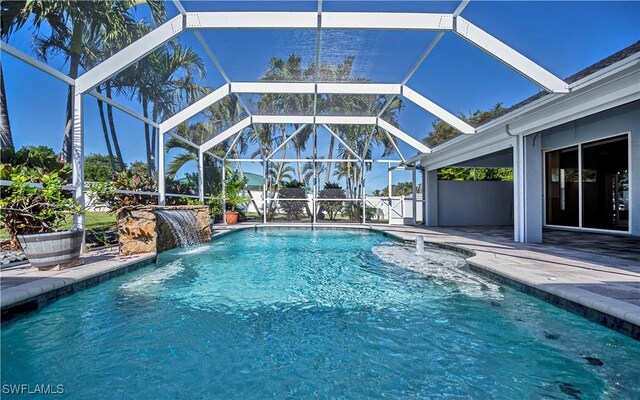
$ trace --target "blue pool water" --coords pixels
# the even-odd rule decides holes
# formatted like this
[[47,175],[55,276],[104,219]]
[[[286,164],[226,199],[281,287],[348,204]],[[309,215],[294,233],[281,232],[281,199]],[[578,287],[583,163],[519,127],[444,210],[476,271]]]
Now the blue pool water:
[[2,384],[64,385],[65,395],[71,398],[102,399],[247,398],[396,398],[611,399],[640,398],[640,345],[629,338],[530,297],[499,286],[466,270],[459,255],[429,248],[425,256],[415,256],[412,248],[378,234],[350,231],[262,230],[234,233],[199,248],[174,250],[161,254],[159,263],[60,300],[40,311],[2,324]]

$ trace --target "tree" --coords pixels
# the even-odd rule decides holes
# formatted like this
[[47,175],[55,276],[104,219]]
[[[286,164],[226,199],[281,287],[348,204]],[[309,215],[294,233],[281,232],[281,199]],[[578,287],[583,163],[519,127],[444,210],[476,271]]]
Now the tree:
[[[392,196],[408,196],[412,195],[413,189],[412,182],[401,182],[392,185]],[[387,187],[373,191],[373,195],[377,197],[388,197],[388,185]],[[418,184],[416,186],[416,193],[422,193],[422,185]]]
[[[445,180],[500,180],[509,181],[513,180],[513,171],[509,168],[473,168],[449,167],[438,170],[438,179]],[[421,139],[423,143],[432,148],[449,140],[461,134],[460,132],[443,121],[439,120],[432,123],[432,129],[425,138]],[[488,110],[477,110],[469,116],[461,113],[460,118],[466,122],[474,126],[480,125],[488,120],[503,114],[507,111],[500,102]]]
[[139,176],[143,176],[147,175],[147,165],[145,162],[141,161],[135,161],[131,163],[130,164],[128,170],[133,174]]
[[112,160],[109,156],[101,154],[90,154],[85,157],[84,170],[85,180],[89,182],[109,182],[113,180],[114,173],[110,166]]
[[[154,120],[165,119],[170,116],[183,105],[191,103],[205,93],[205,89],[194,82],[196,78],[203,78],[206,72],[203,60],[192,48],[181,45],[178,41],[174,40],[156,50],[137,63],[128,73],[133,95],[141,102],[143,110],[143,116]],[[149,176],[155,176],[155,150],[158,131],[145,123],[144,127],[148,170]]]
[[[460,135],[462,133],[440,119],[438,119],[432,123],[432,130],[428,132],[426,137],[422,139],[423,143],[432,148]],[[497,102],[491,109],[483,111],[478,109],[469,116],[467,116],[463,113],[460,113],[459,118],[473,126],[477,126],[488,120],[500,115],[506,111],[501,102]]]
[[[0,39],[7,41],[10,35],[13,31],[21,28],[27,20],[21,13],[22,9],[25,5],[26,1],[6,1],[0,3]],[[0,147],[3,151],[14,150],[12,134],[9,117],[8,106],[6,98],[6,93],[2,68],[1,57],[0,60]]]
[[[17,4],[14,17],[15,25],[20,27],[27,21],[31,21],[34,31],[39,35],[35,41],[37,54],[45,61],[52,54],[61,54],[69,65],[68,76],[73,79],[77,78],[81,68],[87,70],[102,57],[106,57],[110,54],[101,54],[100,46],[90,51],[89,43],[98,44],[107,48],[114,42],[129,44],[140,31],[134,18],[133,9],[142,4],[147,4],[151,11],[152,18],[157,22],[164,18],[164,5],[162,1],[150,0],[107,0],[96,2],[69,0],[52,1],[2,2]],[[73,122],[73,87],[69,86],[67,100],[65,134],[60,158],[65,161],[71,159]],[[6,20],[3,15],[3,25]]]
[[[78,77],[83,57],[89,56],[84,50],[84,46],[88,41],[86,35],[94,35],[99,32],[111,33],[119,35],[124,34],[129,26],[135,23],[133,16],[128,10],[135,5],[135,1],[114,1],[88,2],[66,0],[64,1],[28,1],[22,10],[23,16],[32,16],[34,30],[39,33],[45,32],[49,35],[39,37],[41,50],[37,54],[46,61],[48,55],[55,53],[62,54],[69,65],[68,76],[74,80]],[[71,159],[72,149],[73,115],[73,86],[68,88],[65,131],[61,159],[67,161]],[[42,25],[47,25],[49,29],[42,29]]]

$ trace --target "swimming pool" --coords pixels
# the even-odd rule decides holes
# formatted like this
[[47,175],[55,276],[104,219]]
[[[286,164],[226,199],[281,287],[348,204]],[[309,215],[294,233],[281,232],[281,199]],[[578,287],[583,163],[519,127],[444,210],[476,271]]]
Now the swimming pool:
[[497,285],[466,270],[462,257],[444,250],[429,249],[424,256],[415,256],[412,247],[367,231],[295,230],[266,230],[235,232],[202,247],[173,250],[160,255],[160,263],[59,300],[40,311],[2,325],[2,384],[64,385],[64,392],[71,397],[99,398],[359,398],[387,396],[393,398],[432,398],[443,397],[532,399],[545,398],[639,398],[640,345],[630,338],[528,296]]

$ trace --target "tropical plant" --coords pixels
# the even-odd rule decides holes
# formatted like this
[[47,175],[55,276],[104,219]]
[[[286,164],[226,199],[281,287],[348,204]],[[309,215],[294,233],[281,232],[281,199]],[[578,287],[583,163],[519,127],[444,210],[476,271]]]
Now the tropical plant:
[[131,163],[130,162],[128,169],[133,175],[146,175],[147,173],[147,166],[145,162],[141,161],[135,161]]
[[20,248],[17,235],[52,232],[61,226],[71,214],[83,212],[81,206],[77,205],[69,193],[63,190],[64,183],[58,172],[43,173],[39,169],[21,166],[13,167],[2,163],[0,175],[13,181],[11,185],[3,191],[3,195],[0,199],[0,209],[2,213],[2,223],[11,236],[11,245],[15,248]]
[[[182,45],[175,40],[156,50],[141,60],[127,71],[133,95],[141,102],[144,117],[157,121],[161,118],[167,118],[183,105],[190,103],[205,93],[205,88],[195,83],[196,78],[203,78],[206,73],[203,60],[192,48]],[[148,167],[150,175],[155,177],[155,151],[158,130],[145,123],[145,141]]]
[[[64,182],[68,182],[71,177],[71,165],[59,162],[53,149],[42,145],[40,146],[25,146],[16,152],[13,148],[3,149],[0,153],[0,160],[3,165],[16,167],[18,171],[23,168],[25,172],[35,176],[37,180],[38,175],[44,175],[49,173],[56,172]],[[0,179],[7,180],[11,180],[7,175]],[[5,173],[10,170],[5,169]]]
[[115,213],[119,209],[126,206],[157,204],[157,196],[140,193],[118,193],[117,190],[123,190],[134,192],[152,192],[156,191],[155,182],[146,174],[137,175],[130,171],[116,172],[112,182],[98,182],[90,184],[90,192],[96,200],[108,206],[111,213]]
[[[25,5],[26,1],[5,1],[0,3],[0,40],[8,41],[10,35],[13,31],[21,28],[27,20],[20,15]],[[0,57],[0,148],[4,151],[15,149],[14,147],[6,97],[6,93],[2,68],[2,60]]]
[[225,202],[227,209],[227,211],[236,212],[238,208],[248,203],[251,199],[247,196],[243,195],[242,192],[246,186],[248,179],[247,177],[242,175],[239,171],[233,171],[227,178],[225,182]]
[[[87,63],[94,63],[95,54],[87,52],[86,44],[98,35],[103,35],[105,41],[110,41],[110,35],[121,36],[129,32],[129,28],[135,24],[132,8],[138,4],[135,0],[119,1],[111,0],[96,2],[88,2],[69,0],[63,1],[26,1],[17,18],[21,21],[29,19],[36,33],[40,34],[36,42],[38,55],[46,61],[48,54],[62,54],[69,65],[68,76],[73,79],[77,78],[84,61],[88,58]],[[70,160],[72,151],[73,105],[73,88],[69,86],[67,99],[66,122],[64,140],[61,156],[62,160]]]
[[[343,213],[352,221],[358,221],[358,222],[362,220],[362,201],[356,201],[354,202],[346,202],[344,206]],[[374,207],[366,207],[365,211],[367,220],[372,220],[377,214],[379,219],[378,209]]]
[[[5,201],[5,208],[20,209],[21,205],[27,205],[33,202],[33,206],[29,212],[33,216],[2,212],[2,220],[8,224],[19,229],[21,225],[28,223],[32,226],[41,227],[48,226],[55,227],[59,221],[57,216],[64,211],[65,203],[52,203],[51,212],[56,213],[54,218],[33,222],[34,218],[44,218],[42,198],[35,189],[24,188],[30,184],[25,182],[40,184],[47,181],[50,186],[45,194],[51,200],[61,195],[65,198],[71,198],[71,192],[58,193],[57,181],[63,185],[68,182],[71,177],[71,165],[59,162],[53,149],[45,146],[26,146],[17,151],[13,148],[3,149],[0,153],[0,180],[15,181],[11,186],[0,186],[0,201]],[[11,243],[12,247],[19,247],[14,234]],[[29,192],[29,196],[19,199],[25,192]],[[9,232],[14,228],[7,226]],[[19,203],[10,203],[14,200]],[[29,233],[27,230],[22,233]]]
[[333,221],[336,219],[337,215],[343,208],[343,201],[336,201],[336,199],[346,199],[346,194],[343,188],[337,183],[330,182],[325,184],[324,189],[318,193],[318,199],[333,199],[331,200],[318,200],[321,210],[326,212],[330,220]]
[[207,203],[209,207],[210,211],[210,215],[214,216],[215,218],[220,217],[222,216],[223,212],[223,200],[221,195],[216,195],[214,196],[210,196],[208,203]]

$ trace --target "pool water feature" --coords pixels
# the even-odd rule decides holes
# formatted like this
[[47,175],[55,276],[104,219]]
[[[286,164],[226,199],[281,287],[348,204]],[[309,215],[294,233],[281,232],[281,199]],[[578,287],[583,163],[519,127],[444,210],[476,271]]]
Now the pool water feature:
[[145,268],[60,300],[39,311],[2,325],[2,383],[62,384],[69,397],[104,398],[363,398],[386,396],[392,398],[431,398],[444,397],[530,399],[546,398],[589,399],[639,398],[640,345],[630,338],[548,304],[496,284],[467,270],[463,259],[455,253],[426,246],[424,255],[416,255],[414,245],[396,242],[387,237],[364,231],[290,230],[264,230],[236,232],[215,240],[212,244],[161,253],[159,265]]
[[171,210],[157,210],[153,212],[157,217],[166,223],[170,229],[174,239],[178,247],[186,247],[198,245],[203,243],[203,236],[201,232],[198,228],[198,222],[195,213],[191,210],[186,210],[175,209]]

